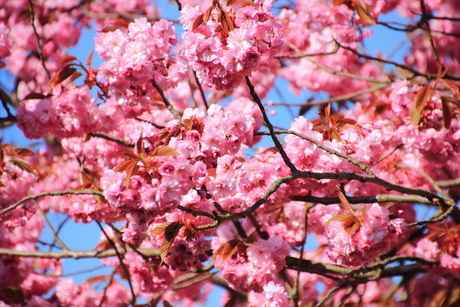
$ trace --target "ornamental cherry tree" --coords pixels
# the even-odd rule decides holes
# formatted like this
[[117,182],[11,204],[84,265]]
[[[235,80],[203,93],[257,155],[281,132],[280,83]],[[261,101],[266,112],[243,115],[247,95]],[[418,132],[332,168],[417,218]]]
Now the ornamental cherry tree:
[[[0,0],[0,73],[15,81],[0,87],[2,106],[1,128],[18,127],[26,139],[42,139],[43,145],[36,151],[9,143],[0,144],[0,306],[197,306],[206,302],[214,287],[224,288],[221,306],[457,306],[460,301],[460,178],[460,7],[456,0],[310,0],[286,1],[258,0],[176,0],[168,10],[177,10],[178,19],[165,19],[164,9],[147,0],[118,1],[112,0]],[[59,234],[63,224],[50,223],[49,214],[61,213],[74,223],[99,225],[99,244],[90,250],[72,250]],[[364,40],[374,35],[370,26],[406,33],[409,50],[400,61],[369,54]],[[64,258],[98,258],[112,273],[91,278],[80,285],[63,273]],[[79,44],[82,28],[96,28],[93,51],[84,60],[68,54],[68,48]],[[404,22],[381,22],[381,15],[397,10]],[[306,99],[299,104],[282,97],[286,90]],[[41,240],[45,226],[53,233],[52,243]],[[286,108],[293,117],[275,115],[275,108]],[[92,65],[94,52],[103,60],[99,66]]]

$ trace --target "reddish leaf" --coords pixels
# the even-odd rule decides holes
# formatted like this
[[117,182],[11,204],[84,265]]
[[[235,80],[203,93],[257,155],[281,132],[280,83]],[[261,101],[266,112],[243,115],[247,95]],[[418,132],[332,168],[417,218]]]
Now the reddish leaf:
[[454,81],[445,79],[441,79],[446,85],[447,86],[455,93],[459,92],[459,88],[457,84]]
[[67,55],[63,57],[58,64],[58,66],[59,66],[70,63],[71,62],[76,60],[78,59],[74,56],[70,55]]
[[91,66],[93,56],[94,52],[94,48],[93,48],[89,55],[88,55],[86,63],[86,66]]
[[155,227],[152,231],[150,235],[153,236],[153,235],[157,235],[161,237],[162,238],[164,238],[165,229],[173,222],[165,222]]
[[164,300],[163,302],[163,306],[166,307],[173,307],[173,305],[171,305],[168,301]]
[[100,275],[98,276],[94,276],[87,279],[84,283],[84,284],[89,285],[91,285],[97,282],[102,282],[106,280],[107,278],[108,277],[104,275]]
[[257,154],[261,155],[269,153],[275,154],[279,152],[279,149],[276,147],[271,147],[267,148],[261,152]]
[[193,121],[189,119],[184,119],[183,122],[184,126],[188,128],[189,129],[191,129],[193,124]]
[[139,162],[139,159],[134,159],[132,160],[129,161],[131,162],[127,165],[126,169],[126,173],[125,184],[126,188],[129,188],[131,175],[132,176],[135,175],[138,169],[137,163]]
[[315,126],[321,124],[323,124],[323,120],[319,118],[311,120],[311,123]]
[[230,240],[222,245],[214,252],[214,256],[220,255],[222,259],[221,261],[222,263],[224,262],[238,251],[238,245],[239,241],[237,240]]
[[52,97],[52,95],[50,94],[45,95],[41,93],[32,92],[25,96],[23,100],[41,99],[44,99]]
[[19,288],[15,287],[6,287],[1,289],[0,290],[0,300],[1,300],[8,304],[17,304],[24,305],[25,301],[24,300],[24,295],[23,291]]
[[448,100],[443,97],[441,97],[442,104],[443,120],[444,126],[446,129],[450,128],[451,122],[453,117],[453,113]]
[[122,162],[112,169],[116,172],[121,172],[126,170],[128,166],[131,162],[133,160],[129,159],[131,160],[127,160]]
[[141,133],[139,138],[137,142],[136,143],[137,150],[139,155],[143,160],[144,157],[144,153],[145,153],[143,145],[143,141],[141,140],[143,140],[142,133]]
[[61,83],[72,75],[76,70],[76,68],[72,67],[69,65],[66,66],[58,71],[55,76],[53,76],[49,82],[49,86],[52,88],[57,85]]
[[348,212],[354,216],[356,216],[353,209],[352,208],[350,204],[346,198],[346,197],[340,189],[338,192],[338,196],[343,209],[344,209]]
[[173,222],[165,228],[164,237],[166,241],[173,241],[174,239],[177,235],[179,231],[183,226],[183,224],[179,222]]
[[209,168],[207,169],[208,175],[208,176],[212,177],[216,177],[217,176],[216,172],[216,168]]
[[413,105],[412,106],[410,113],[411,120],[414,125],[418,125],[421,119],[421,115],[423,111],[428,100],[431,98],[432,88],[430,85],[424,85],[415,96],[415,100]]
[[68,82],[72,82],[74,81],[83,75],[81,74],[83,73],[78,72],[80,71],[76,71],[73,73],[72,74],[69,79],[70,81]]
[[118,19],[111,24],[113,25],[120,28],[128,28],[129,24],[126,20],[122,19]]
[[206,23],[209,21],[212,11],[213,7],[212,6],[208,8],[204,14],[203,18],[203,22]]
[[228,13],[224,11],[221,11],[221,22],[223,30],[226,34],[227,34],[233,30],[234,30],[235,26],[234,27],[233,21]]
[[34,156],[35,154],[32,150],[25,148],[15,148],[14,151],[17,156],[20,157]]
[[161,246],[160,251],[161,262],[163,262],[165,257],[166,257],[173,242],[179,231],[183,226],[183,224],[179,222],[172,222],[164,228],[163,234],[164,240]]
[[113,26],[110,26],[103,28],[100,32],[104,33],[113,32],[119,29],[118,27]]
[[375,19],[372,16],[372,12],[366,3],[365,3],[361,0],[353,0],[356,10],[360,18],[363,22],[368,24],[375,25],[376,23]]
[[30,165],[25,162],[18,160],[14,159],[11,159],[9,162],[30,173],[34,173],[34,171]]
[[198,16],[195,20],[192,27],[192,31],[194,30],[204,23],[204,14],[202,14]]
[[153,151],[152,155],[157,156],[178,156],[179,154],[175,149],[169,146],[163,146],[158,148]]
[[127,152],[123,153],[123,154],[133,159],[140,159],[139,157],[132,152]]
[[356,125],[357,122],[355,120],[348,118],[343,118],[338,120],[337,121],[337,125]]

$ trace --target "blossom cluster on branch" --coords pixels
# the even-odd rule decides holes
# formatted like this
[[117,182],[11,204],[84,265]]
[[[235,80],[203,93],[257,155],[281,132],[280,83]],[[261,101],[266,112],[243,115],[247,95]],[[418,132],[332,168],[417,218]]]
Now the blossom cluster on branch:
[[[1,83],[1,129],[16,125],[27,139],[44,139],[45,146],[37,151],[7,143],[0,144],[0,306],[21,306],[193,306],[205,303],[216,285],[227,290],[220,304],[227,306],[454,306],[459,303],[460,255],[460,91],[460,8],[455,0],[382,0],[214,1],[176,0],[179,21],[164,19],[160,8],[145,0],[122,1],[100,0],[21,0],[0,2],[0,69],[14,78],[11,88]],[[367,54],[363,40],[373,35],[370,24],[408,33],[411,49],[400,62]],[[101,242],[91,251],[71,250],[58,234],[63,225],[53,225],[48,218],[50,213],[61,213],[76,223],[97,223]],[[299,116],[274,125],[268,115],[275,104],[269,95],[283,81],[295,95],[309,90],[313,98],[299,106],[285,100],[280,103]],[[112,273],[91,278],[80,285],[64,275],[63,258],[99,258]],[[92,67],[93,51],[86,60],[67,54],[67,48],[79,44],[81,29],[92,26],[97,28],[94,50],[102,60],[100,67]],[[397,9],[406,23],[379,22],[380,15]],[[46,226],[54,236],[51,244],[40,239]],[[314,251],[307,248],[312,239],[319,245]],[[422,217],[420,208],[436,213]],[[261,147],[263,137],[273,145]]]

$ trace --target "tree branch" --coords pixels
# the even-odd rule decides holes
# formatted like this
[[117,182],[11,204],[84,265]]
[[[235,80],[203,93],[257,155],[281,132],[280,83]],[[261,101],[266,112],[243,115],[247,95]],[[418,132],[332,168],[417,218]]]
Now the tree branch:
[[0,215],[2,215],[16,208],[20,205],[30,200],[36,199],[41,197],[50,196],[55,196],[76,195],[94,195],[104,197],[104,196],[103,192],[97,191],[87,191],[89,190],[84,191],[64,190],[62,191],[43,192],[38,194],[27,196],[23,198],[19,201],[12,205],[2,210],[0,210]]

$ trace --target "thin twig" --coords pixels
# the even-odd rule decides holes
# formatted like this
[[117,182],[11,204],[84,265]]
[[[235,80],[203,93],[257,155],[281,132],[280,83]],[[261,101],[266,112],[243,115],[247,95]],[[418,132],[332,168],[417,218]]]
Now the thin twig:
[[297,169],[290,160],[280,142],[274,133],[274,129],[265,111],[265,109],[252,84],[248,76],[245,76],[246,83],[249,87],[250,93],[254,101],[258,105],[260,110],[262,114],[266,125],[270,132],[270,135],[276,147],[279,151],[283,159],[284,163],[288,166],[292,173],[296,173],[298,171]]
[[[132,297],[131,302],[132,306],[136,306],[136,297],[132,283],[130,273],[123,261],[123,255],[125,254],[120,253],[112,239],[111,239],[105,231],[100,222],[96,222],[99,227],[103,233],[107,240],[114,250],[127,279],[130,289]],[[125,247],[124,250],[126,250]]]
[[88,136],[101,138],[103,139],[117,143],[126,147],[132,148],[136,147],[134,145],[129,143],[121,138],[101,133],[88,133]]
[[20,205],[30,200],[36,199],[41,197],[50,196],[54,196],[75,195],[94,195],[104,197],[104,196],[103,192],[97,191],[93,191],[85,190],[81,191],[71,190],[64,190],[62,191],[57,191],[43,192],[38,194],[26,196],[19,201],[12,205],[0,211],[0,215],[2,215],[16,208]]
[[[316,146],[324,151],[342,158],[348,161],[359,168],[369,176],[375,176],[371,169],[366,166],[362,163],[346,154],[344,154],[333,149],[323,145],[318,141],[292,130],[278,130],[273,132],[275,134],[290,134],[295,135],[302,139],[312,143],[316,145]],[[268,135],[268,132],[258,132],[254,135]]]
[[35,26],[35,20],[34,7],[32,1],[33,0],[28,0],[29,4],[29,8],[30,22],[33,28],[38,47],[38,53],[40,60],[41,64],[43,67],[47,76],[48,80],[52,79],[51,78],[50,72],[48,70],[46,66],[42,50],[42,47],[39,35]]
[[104,258],[116,256],[118,254],[123,255],[130,252],[136,252],[140,253],[145,257],[156,257],[160,256],[160,251],[156,249],[137,249],[135,250],[131,248],[114,250],[115,249],[110,249],[102,251],[97,250],[77,251],[73,250],[63,251],[21,251],[8,249],[4,248],[0,248],[0,255],[5,255],[17,257],[36,258],[66,259],[69,258],[77,259],[90,258]]
[[175,118],[181,122],[182,122],[181,116],[179,114],[174,108],[169,101],[165,95],[162,89],[159,87],[154,78],[152,78],[152,84],[156,90],[157,90],[161,97],[168,110],[175,116]]
[[199,81],[197,76],[195,70],[193,70],[194,79],[197,85],[201,95],[206,111],[207,111],[209,107],[207,102],[205,94],[201,84]]
[[50,222],[47,216],[42,209],[35,200],[32,200],[42,215],[45,221],[53,235],[55,241],[59,244],[63,251],[68,251],[69,249],[63,241],[59,238],[58,234]]

